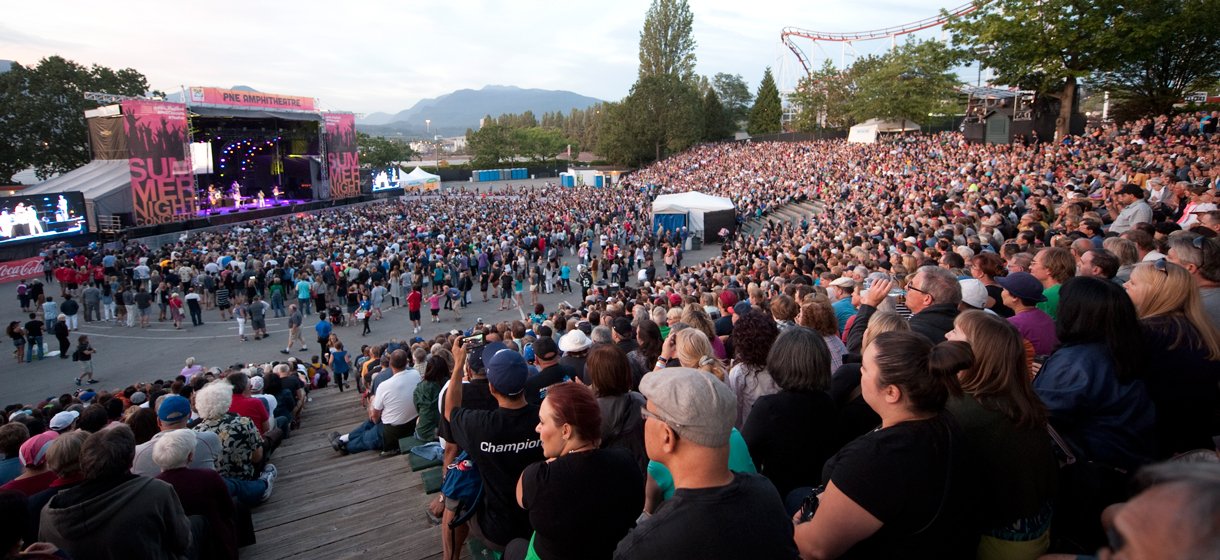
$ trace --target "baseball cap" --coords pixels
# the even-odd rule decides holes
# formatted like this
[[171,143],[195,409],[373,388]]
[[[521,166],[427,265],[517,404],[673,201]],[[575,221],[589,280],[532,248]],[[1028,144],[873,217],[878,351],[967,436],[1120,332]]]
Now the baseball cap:
[[157,411],[158,418],[163,422],[178,422],[190,417],[191,413],[191,408],[189,400],[182,396],[174,395],[164,399]]
[[257,376],[257,375],[250,378],[250,387],[253,392],[262,392],[264,385],[264,380],[261,376]]
[[977,309],[984,309],[988,296],[985,286],[980,280],[972,278],[959,280],[962,294],[962,301],[968,305]]
[[689,368],[667,368],[646,375],[640,382],[640,391],[656,409],[657,415],[681,437],[697,445],[712,448],[719,448],[728,445],[736,417],[736,398],[728,386],[708,372]]
[[552,338],[548,337],[543,337],[533,343],[533,348],[536,358],[549,361],[557,357],[559,350],[558,346]]
[[737,295],[727,289],[719,293],[719,300],[725,309],[732,309],[738,300]]
[[528,366],[522,355],[505,347],[493,353],[490,358],[485,357],[488,381],[495,390],[503,395],[512,396],[519,394],[524,390],[525,383],[528,377]]
[[24,466],[38,467],[46,462],[46,454],[51,444],[58,435],[58,433],[51,431],[45,431],[30,438],[20,445],[19,452],[20,463]]
[[630,337],[632,333],[632,328],[631,321],[625,317],[616,317],[612,323],[612,327],[617,334],[621,337]]
[[1043,287],[1041,282],[1031,274],[1027,272],[1015,272],[1003,277],[994,277],[998,284],[1015,297],[1024,300],[1038,302],[1044,302],[1048,300],[1043,293]]
[[147,395],[142,392],[136,392],[131,396],[130,400],[133,405],[139,405],[145,403],[147,400]]
[[79,416],[79,412],[73,411],[61,411],[52,418],[49,426],[52,431],[60,432],[69,427]]
[[748,301],[741,301],[736,304],[733,308],[733,313],[739,315],[746,315],[751,311],[752,307]]

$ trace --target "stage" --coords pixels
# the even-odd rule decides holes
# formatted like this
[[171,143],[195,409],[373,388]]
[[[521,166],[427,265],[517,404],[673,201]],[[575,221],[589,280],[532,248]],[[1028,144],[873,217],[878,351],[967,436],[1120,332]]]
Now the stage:
[[260,205],[256,200],[249,203],[244,203],[237,206],[223,206],[215,208],[203,208],[194,212],[193,215],[187,214],[183,219],[196,218],[206,218],[214,216],[247,212],[285,207],[289,207],[300,204],[307,204],[314,201],[303,199],[280,199],[276,202],[271,199],[267,199]]

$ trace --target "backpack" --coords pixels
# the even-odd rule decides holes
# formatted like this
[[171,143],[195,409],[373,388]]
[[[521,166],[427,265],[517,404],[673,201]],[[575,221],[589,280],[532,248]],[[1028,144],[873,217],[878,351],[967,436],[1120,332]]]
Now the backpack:
[[481,502],[483,488],[481,475],[477,466],[464,450],[447,468],[447,472],[441,490],[442,495],[449,499],[457,500],[464,511],[449,523],[451,529],[463,524],[476,512]]

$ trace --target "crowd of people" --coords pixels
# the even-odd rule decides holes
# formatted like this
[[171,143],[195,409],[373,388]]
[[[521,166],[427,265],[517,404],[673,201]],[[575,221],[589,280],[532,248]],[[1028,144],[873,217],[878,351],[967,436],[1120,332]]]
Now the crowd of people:
[[[872,144],[819,142],[719,144],[697,147],[629,175],[615,191],[545,189],[510,197],[463,194],[271,221],[246,229],[189,236],[172,247],[55,253],[51,261],[78,257],[118,279],[118,292],[178,289],[198,294],[203,309],[271,300],[262,312],[285,309],[293,328],[285,353],[305,348],[303,318],[315,311],[318,355],[305,366],[307,383],[357,389],[369,420],[329,440],[336,453],[418,454],[445,463],[445,487],[426,513],[441,523],[444,557],[457,559],[468,536],[507,558],[1021,558],[1124,553],[1169,558],[1204,558],[1220,549],[1220,257],[1216,115],[1202,114],[1098,126],[1059,142],[970,145],[958,134],[900,136]],[[718,256],[699,263],[681,263],[682,232],[655,232],[648,227],[648,202],[655,194],[687,190],[731,197],[744,217],[763,219],[762,232],[728,237]],[[427,340],[417,337],[424,291],[431,310],[459,309],[481,291],[507,306],[525,306],[523,293],[581,288],[578,305],[537,306],[525,320],[489,325],[457,322],[454,331]],[[386,299],[411,311],[412,333],[347,351],[335,327],[375,320]],[[193,413],[205,427],[232,414],[208,393],[246,394],[240,370],[193,389]],[[818,198],[826,210],[795,223],[769,221],[769,212],[789,202]],[[286,436],[294,417],[277,413],[255,425]],[[250,457],[236,478],[259,477],[259,457]],[[420,446],[399,447],[411,435]]]

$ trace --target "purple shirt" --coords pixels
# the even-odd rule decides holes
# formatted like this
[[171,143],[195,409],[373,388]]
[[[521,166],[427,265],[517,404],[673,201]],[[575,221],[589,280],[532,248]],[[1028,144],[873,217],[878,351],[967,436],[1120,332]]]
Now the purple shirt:
[[1035,307],[1018,313],[1008,320],[1017,327],[1023,338],[1032,344],[1037,355],[1050,355],[1059,344],[1056,333],[1054,320],[1045,312]]

